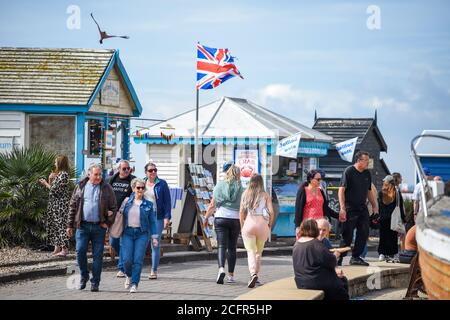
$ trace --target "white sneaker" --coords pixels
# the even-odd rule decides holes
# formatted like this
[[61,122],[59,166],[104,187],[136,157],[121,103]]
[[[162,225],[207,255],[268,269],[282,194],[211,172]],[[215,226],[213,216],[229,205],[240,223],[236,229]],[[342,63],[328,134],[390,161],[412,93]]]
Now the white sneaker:
[[126,277],[125,283],[124,285],[125,289],[128,289],[126,290],[130,289],[130,278],[128,277]]
[[234,280],[234,276],[232,276],[228,275],[227,278],[227,283],[236,283],[235,278]]
[[137,286],[136,285],[132,285],[130,289],[130,293],[136,293],[137,291]]
[[219,268],[219,270],[216,282],[218,284],[222,284],[224,283],[225,273],[224,268],[220,267],[222,268]]
[[385,261],[386,260],[386,256],[384,254],[380,254],[379,257],[379,261]]
[[126,277],[125,273],[121,272],[123,271],[118,271],[118,273],[116,275],[117,278],[122,278]]

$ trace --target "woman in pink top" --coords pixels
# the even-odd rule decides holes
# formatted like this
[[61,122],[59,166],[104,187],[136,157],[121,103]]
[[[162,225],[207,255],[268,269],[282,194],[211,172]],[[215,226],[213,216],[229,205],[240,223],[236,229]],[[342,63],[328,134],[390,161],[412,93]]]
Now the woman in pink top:
[[298,234],[301,222],[310,219],[318,220],[327,217],[329,219],[332,217],[336,219],[339,217],[338,213],[328,207],[328,201],[323,190],[320,187],[320,183],[322,178],[319,170],[310,170],[307,175],[307,181],[301,185],[297,193],[295,208],[295,217],[294,221],[296,228],[296,234]]

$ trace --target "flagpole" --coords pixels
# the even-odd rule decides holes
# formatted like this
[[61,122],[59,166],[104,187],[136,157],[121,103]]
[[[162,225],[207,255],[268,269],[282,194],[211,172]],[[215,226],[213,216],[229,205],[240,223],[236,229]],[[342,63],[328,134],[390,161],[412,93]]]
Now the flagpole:
[[198,146],[199,142],[198,132],[199,112],[199,89],[197,89],[196,92],[196,116],[195,133],[195,137],[194,156],[194,162],[195,164],[199,164],[199,157]]

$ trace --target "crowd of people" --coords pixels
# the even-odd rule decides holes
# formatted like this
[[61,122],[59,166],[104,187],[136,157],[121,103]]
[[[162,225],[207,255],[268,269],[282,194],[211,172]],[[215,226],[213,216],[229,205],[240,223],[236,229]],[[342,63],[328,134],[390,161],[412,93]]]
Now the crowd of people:
[[[71,195],[69,189],[69,164],[66,156],[58,156],[55,161],[55,168],[48,180],[40,179],[41,183],[49,189],[49,201],[46,221],[49,243],[54,246],[54,256],[65,256],[68,252],[70,238],[75,236],[77,261],[81,276],[79,288],[83,290],[90,279],[91,291],[98,291],[101,278],[103,252],[107,230],[114,225],[121,225],[121,234],[109,237],[110,244],[118,257],[117,278],[125,278],[125,288],[136,293],[141,277],[145,254],[149,245],[152,252],[150,280],[157,279],[162,231],[171,223],[171,199],[167,182],[159,177],[155,163],[145,164],[145,179],[135,177],[128,161],[123,160],[118,163],[118,171],[107,180],[102,177],[102,167],[96,163],[90,166],[86,177],[79,182]],[[325,299],[349,299],[347,280],[340,266],[347,251],[351,250],[350,265],[369,266],[364,259],[371,222],[376,217],[380,237],[378,251],[380,260],[394,261],[399,257],[398,240],[401,239],[401,252],[410,257],[417,251],[413,223],[409,225],[405,214],[403,199],[398,187],[403,179],[398,172],[384,177],[382,189],[377,193],[368,169],[369,153],[360,150],[355,156],[355,163],[344,170],[338,192],[340,209],[338,213],[329,207],[327,194],[323,187],[323,171],[315,170],[308,171],[306,182],[299,186],[295,206],[295,220],[296,242],[293,248],[292,260],[297,288],[325,290]],[[270,235],[275,216],[271,196],[265,191],[263,177],[258,174],[253,174],[246,189],[242,187],[239,168],[231,160],[223,165],[224,179],[216,183],[210,205],[205,215],[205,227],[210,216],[214,214],[214,225],[217,236],[217,259],[218,265],[217,284],[234,283],[238,238],[240,233],[247,253],[249,276],[247,287],[252,288],[258,284],[263,250]],[[329,239],[331,218],[339,220],[342,236],[340,247],[348,250],[334,250]],[[400,211],[402,222],[407,225],[402,235],[391,229],[391,218],[397,207]],[[93,260],[92,276],[89,280],[87,257],[89,243],[91,243]],[[414,195],[416,204],[420,196],[420,188]],[[419,205],[415,204],[415,215]],[[225,273],[226,262],[229,269]]]

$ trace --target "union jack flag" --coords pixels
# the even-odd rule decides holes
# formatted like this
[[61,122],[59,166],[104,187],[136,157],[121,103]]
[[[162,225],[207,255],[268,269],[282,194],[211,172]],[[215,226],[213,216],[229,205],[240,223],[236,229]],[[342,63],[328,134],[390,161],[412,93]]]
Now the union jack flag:
[[234,57],[231,56],[228,49],[214,48],[210,48],[197,43],[197,82],[196,89],[212,89],[229,79],[235,76],[238,76],[243,79],[240,73],[234,63]]

